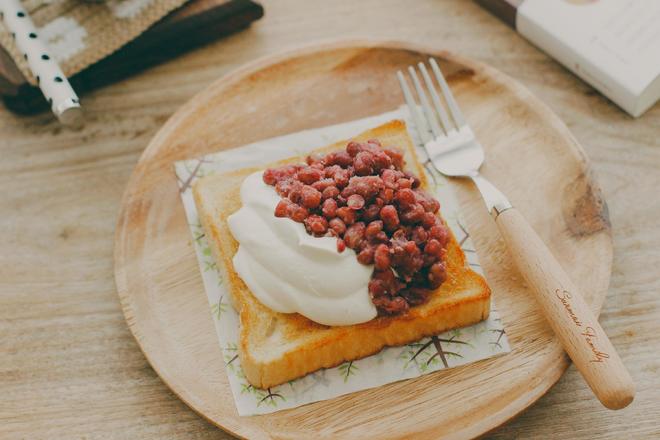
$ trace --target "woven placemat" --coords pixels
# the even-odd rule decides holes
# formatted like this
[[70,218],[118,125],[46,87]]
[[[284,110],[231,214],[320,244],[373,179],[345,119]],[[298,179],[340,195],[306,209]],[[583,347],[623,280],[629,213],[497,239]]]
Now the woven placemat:
[[[79,0],[26,0],[22,2],[38,29],[39,35],[49,46],[50,51],[60,65],[65,75],[71,76],[114,52],[135,38],[171,11],[183,5],[187,0],[108,0],[96,3]],[[10,34],[4,26],[0,24],[0,43],[11,56],[25,77],[32,85],[36,85],[36,81],[22,55],[17,49]]]

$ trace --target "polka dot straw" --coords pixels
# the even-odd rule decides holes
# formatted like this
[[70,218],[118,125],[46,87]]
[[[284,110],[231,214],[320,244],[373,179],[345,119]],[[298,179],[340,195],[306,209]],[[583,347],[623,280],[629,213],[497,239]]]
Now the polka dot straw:
[[39,38],[39,34],[30,17],[22,6],[19,0],[0,0],[0,15],[15,41],[16,46],[22,54],[35,78],[44,96],[51,106],[52,111],[64,125],[80,125],[82,121],[82,111],[78,97],[58,65],[57,61],[49,54],[46,44]]

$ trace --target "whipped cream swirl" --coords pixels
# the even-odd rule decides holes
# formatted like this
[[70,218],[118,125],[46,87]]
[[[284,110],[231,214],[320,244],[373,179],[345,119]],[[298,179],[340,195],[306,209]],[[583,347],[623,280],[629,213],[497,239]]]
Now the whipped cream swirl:
[[228,218],[228,225],[234,237],[239,243],[239,248],[233,259],[234,268],[259,301],[274,311],[284,313],[298,313],[318,323],[331,326],[350,325],[368,321],[378,316],[368,292],[368,284],[373,271],[373,266],[362,265],[357,261],[355,252],[349,248],[340,254],[337,250],[337,241],[335,237],[315,237],[308,234],[303,225],[288,218],[275,218],[274,211],[280,197],[273,187],[265,184],[260,171],[252,174],[244,180],[240,192],[242,208]]

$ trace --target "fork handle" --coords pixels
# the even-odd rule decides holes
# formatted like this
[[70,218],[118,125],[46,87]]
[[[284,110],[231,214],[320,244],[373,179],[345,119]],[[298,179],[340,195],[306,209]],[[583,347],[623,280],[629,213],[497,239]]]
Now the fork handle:
[[510,208],[498,213],[495,220],[519,271],[527,282],[541,307],[544,315],[566,351],[584,378],[603,405],[610,409],[622,409],[633,400],[635,392],[634,383],[612,344],[577,288],[571,281],[556,259],[519,211],[514,208]]

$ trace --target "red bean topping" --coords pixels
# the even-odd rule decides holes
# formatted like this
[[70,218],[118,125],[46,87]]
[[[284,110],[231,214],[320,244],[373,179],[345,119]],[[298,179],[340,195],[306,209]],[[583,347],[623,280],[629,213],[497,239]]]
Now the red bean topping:
[[265,183],[272,186],[276,184],[278,180],[277,172],[273,169],[267,169],[263,174],[262,178],[263,178],[264,183]]
[[420,186],[421,182],[419,178],[410,172],[404,171],[404,174],[407,178],[412,179],[412,188],[417,188]]
[[424,248],[425,254],[435,257],[438,261],[440,259],[442,254],[443,248],[439,241],[435,239],[430,239],[426,244]]
[[340,170],[334,173],[333,178],[335,182],[337,187],[342,188],[346,186],[349,182],[350,176],[350,172],[349,170],[341,169],[340,167]]
[[340,237],[341,237],[345,234],[347,227],[343,220],[339,218],[335,217],[329,221],[329,225],[332,230]]
[[403,223],[410,224],[416,224],[421,222],[424,216],[425,212],[421,204],[415,204],[411,206],[405,211],[401,214],[400,218]]
[[346,225],[351,225],[356,222],[357,216],[357,215],[355,211],[347,207],[342,207],[337,209],[336,213],[338,217],[342,220],[343,220]]
[[424,227],[422,226],[416,226],[412,231],[410,235],[410,239],[420,246],[427,242],[428,237],[428,233]]
[[445,227],[440,225],[436,225],[429,229],[429,236],[439,241],[443,247],[447,244],[449,237],[448,232]]
[[403,167],[404,163],[403,154],[400,150],[396,149],[385,149],[384,151],[391,159],[393,164],[397,170],[401,170]]
[[329,187],[334,186],[335,183],[333,179],[328,178],[324,178],[313,183],[311,186],[319,191],[323,192],[323,191]]
[[394,197],[396,202],[399,207],[405,210],[409,208],[416,203],[417,199],[413,190],[411,189],[401,189],[397,191]]
[[385,188],[379,192],[379,198],[382,202],[387,203],[391,203],[394,198],[394,192],[393,190],[389,188]]
[[328,221],[324,217],[317,215],[310,215],[304,220],[304,224],[308,232],[316,236],[322,236],[327,232],[328,228]]
[[375,248],[372,246],[367,246],[359,252],[357,256],[358,262],[365,265],[373,264],[374,262],[374,258]]
[[380,216],[384,223],[385,228],[390,231],[396,229],[399,225],[399,218],[398,213],[396,209],[393,205],[385,205],[380,211]]
[[422,224],[424,228],[428,229],[435,225],[437,220],[437,216],[430,212],[426,212],[423,217],[422,220]]
[[352,141],[347,144],[346,150],[348,154],[352,157],[355,157],[362,149],[361,145],[358,142]]
[[323,215],[328,218],[332,218],[335,217],[337,208],[337,203],[334,199],[330,198],[328,198],[323,202],[322,211]]
[[382,315],[387,315],[405,312],[409,307],[424,303],[430,295],[447,277],[445,262],[446,248],[449,237],[448,230],[437,215],[440,204],[420,188],[421,182],[417,176],[403,170],[404,158],[400,149],[384,148],[376,138],[364,142],[350,141],[344,150],[321,155],[311,155],[306,158],[306,165],[288,165],[263,171],[263,182],[273,186],[282,199],[275,208],[275,217],[287,217],[303,224],[310,235],[336,237],[338,253],[348,248],[354,249],[359,264],[375,265],[368,291],[374,304]]
[[407,178],[403,177],[405,178],[401,178],[397,181],[397,185],[399,189],[403,189],[412,188],[413,181],[412,180],[412,179]]
[[305,185],[301,190],[301,204],[305,207],[309,209],[313,209],[319,206],[321,199],[322,195],[319,191],[308,185]]
[[278,217],[286,217],[287,215],[288,209],[290,202],[288,199],[283,199],[278,202],[278,203],[275,209],[275,216]]
[[358,153],[354,160],[354,167],[356,175],[364,176],[372,174],[374,171],[374,167],[375,163],[374,156],[371,152],[363,151]]
[[345,233],[344,237],[347,247],[354,249],[357,249],[360,245],[364,237],[365,231],[365,225],[361,221],[350,226]]
[[368,206],[362,211],[361,215],[361,219],[365,221],[366,222],[370,222],[379,218],[380,211],[381,207],[376,204],[373,204]]
[[306,219],[309,214],[308,210],[294,203],[288,206],[288,217],[297,222],[302,223]]
[[343,151],[336,152],[330,153],[326,156],[325,160],[328,165],[338,165],[343,168],[345,168],[353,164],[353,160],[351,156],[347,151]]
[[445,266],[443,262],[438,262],[433,264],[430,268],[428,277],[431,287],[436,288],[440,286],[444,282],[446,278],[446,270]]
[[377,221],[372,221],[367,227],[365,231],[365,234],[368,240],[374,240],[378,234],[382,231],[383,227],[383,221],[379,220],[375,220]]
[[322,194],[322,198],[324,199],[328,199],[332,198],[335,199],[340,193],[339,189],[335,186],[334,185],[334,179],[333,182],[333,186],[329,186],[323,190]]
[[315,168],[309,167],[305,167],[298,171],[297,176],[296,174],[297,179],[305,184],[310,185],[315,182],[320,180],[323,176],[323,173],[319,170]]
[[379,244],[375,251],[374,258],[374,262],[376,269],[382,270],[389,269],[391,262],[390,258],[390,254],[388,246],[384,244]]
[[361,195],[357,194],[353,194],[348,197],[347,202],[347,206],[350,208],[354,210],[358,210],[363,208],[365,204],[365,200],[364,199]]

